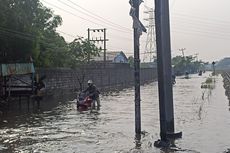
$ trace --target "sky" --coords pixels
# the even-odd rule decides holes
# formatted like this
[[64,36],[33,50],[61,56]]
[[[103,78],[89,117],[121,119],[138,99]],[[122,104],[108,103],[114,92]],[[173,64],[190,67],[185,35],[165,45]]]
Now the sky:
[[[169,0],[170,12],[171,47],[173,57],[179,55],[183,55],[180,49],[185,48],[184,52],[185,56],[192,55],[197,55],[199,60],[207,62],[217,61],[226,57],[230,57],[230,0]],[[75,38],[80,36],[86,38],[88,37],[87,29],[102,29],[106,28],[106,36],[108,40],[107,45],[107,51],[123,51],[128,56],[133,56],[133,40],[132,19],[129,15],[130,7],[129,0],[40,0],[44,5],[54,11],[54,14],[62,16],[63,21],[62,25],[56,30],[67,40],[65,41],[70,42]],[[140,20],[146,27],[149,23],[145,20],[149,16],[143,11],[146,11],[146,6],[154,8],[154,0],[145,0],[140,6]],[[147,37],[147,33],[143,33],[140,40],[140,53],[141,59],[148,58],[149,54],[144,54],[146,49],[145,49]],[[103,38],[103,32],[90,32],[91,38]],[[95,43],[99,47],[104,45],[101,43]]]

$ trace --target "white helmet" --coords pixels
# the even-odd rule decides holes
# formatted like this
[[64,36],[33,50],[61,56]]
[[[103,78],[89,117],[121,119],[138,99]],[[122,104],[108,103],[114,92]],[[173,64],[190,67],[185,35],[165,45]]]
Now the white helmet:
[[88,84],[92,84],[94,82],[92,80],[88,80]]

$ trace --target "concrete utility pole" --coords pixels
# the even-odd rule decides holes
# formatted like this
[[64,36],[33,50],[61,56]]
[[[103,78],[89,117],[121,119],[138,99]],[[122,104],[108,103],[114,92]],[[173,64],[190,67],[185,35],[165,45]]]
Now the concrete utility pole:
[[[138,29],[136,28],[134,28],[134,66],[135,88],[135,130],[136,134],[141,134],[141,111],[140,100],[141,102],[140,95],[140,57],[139,40]],[[135,10],[135,15],[139,20],[139,0],[134,0],[134,5],[133,3]]]
[[170,33],[169,10],[169,0],[155,0],[155,13],[156,35],[157,53],[158,75],[158,79],[159,97],[160,119],[160,134],[161,140],[156,141],[155,144],[156,147],[167,147],[171,146],[170,140],[178,138],[182,136],[182,132],[175,134],[174,131],[175,133],[174,126],[174,113],[173,102],[172,81],[172,77],[171,58],[171,54]]
[[[88,27],[88,40],[94,42],[102,42],[104,45],[103,49],[104,51],[104,68],[106,65],[106,41],[108,41],[108,39],[106,37],[106,29],[105,28],[103,29],[89,29]],[[97,36],[94,40],[93,37],[91,40],[90,36],[90,32],[99,32],[97,33],[103,32],[104,33],[104,37],[102,39],[101,36],[98,40]],[[89,59],[91,58],[89,57],[88,57]]]
[[178,50],[182,52],[183,59],[184,57],[185,59],[184,50],[186,50],[186,48],[182,48]]
[[183,60],[185,62],[185,66],[184,70],[185,72],[183,73],[186,73],[187,69],[186,56],[185,58],[184,50],[186,50],[186,48],[181,48],[178,50],[182,52]]

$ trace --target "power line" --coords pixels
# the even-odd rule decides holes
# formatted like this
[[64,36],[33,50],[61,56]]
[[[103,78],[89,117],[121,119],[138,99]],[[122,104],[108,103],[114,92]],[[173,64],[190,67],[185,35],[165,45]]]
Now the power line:
[[[129,31],[133,31],[131,29],[124,27],[116,23],[112,22],[109,20],[107,20],[107,19],[100,16],[94,13],[91,12],[93,11],[90,11],[82,7],[74,2],[70,0],[66,0],[68,1],[74,5],[80,8],[85,11],[89,14],[93,14],[91,15],[96,16],[92,18],[98,17],[95,19],[99,19],[103,22],[108,24],[108,22],[111,26],[111,24],[120,28],[122,28]],[[78,11],[80,11],[79,9]]]
[[[60,0],[58,0],[58,1],[66,6],[67,6],[73,9],[74,10],[86,15],[90,17],[91,18],[102,21],[103,22],[107,24],[109,23],[104,22],[104,20],[99,19],[94,17],[94,16],[88,14],[82,11],[77,9],[70,5]],[[110,26],[112,25],[110,24],[109,24]],[[112,26],[114,26],[113,24]]]
[[130,41],[134,41],[133,40],[132,38],[124,37],[119,35],[109,34],[110,35],[114,37],[120,38],[123,39]]
[[171,3],[170,7],[172,10],[176,2],[176,0],[173,0]]
[[225,30],[224,32],[224,30],[220,30],[210,29],[212,27],[207,27],[206,30],[204,26],[204,28],[190,25],[186,26],[187,25],[182,25],[172,24],[171,28],[173,29],[186,30],[197,32],[206,33],[217,35],[225,36],[229,36],[230,35],[230,31]]
[[[197,35],[210,38],[211,39],[222,39],[227,40],[225,39],[229,40],[230,38],[226,35],[220,35],[220,33],[216,33],[216,35],[213,35],[213,33],[207,32],[196,30],[183,30],[180,28],[176,29],[172,29],[173,32],[176,32],[184,34],[188,34]],[[35,36],[30,34],[26,34],[21,32],[10,29],[4,28],[5,27],[0,27],[0,31],[4,33],[3,34],[5,35],[4,39],[7,36],[15,37],[29,41],[31,41],[35,40],[36,37]],[[62,31],[58,30],[61,33],[65,34],[74,38],[76,38],[74,35],[68,34]],[[46,38],[46,39],[43,38],[43,40],[44,40],[50,40]],[[76,37],[80,37],[81,36],[79,36]]]
[[[229,38],[224,37],[226,38],[218,36],[214,36],[213,34],[209,33],[206,34],[199,31],[187,31],[189,30],[185,31],[177,30],[174,29],[171,31],[180,33],[185,34],[187,35],[185,36],[189,36],[186,34],[191,34],[197,36],[197,35],[205,37],[208,37],[210,39],[219,39],[226,40],[230,40],[230,36]],[[195,32],[197,33],[194,33]]]
[[[187,15],[182,15],[185,16]],[[199,23],[200,23],[200,22],[199,21]]]
[[28,37],[34,37],[34,35],[31,35],[31,34],[18,31],[13,30],[8,28],[2,27],[0,25],[0,30],[7,32],[14,32],[14,33],[22,35]]
[[118,46],[114,46],[108,45],[108,48],[114,48],[111,50],[123,50],[121,51],[125,50],[129,51],[127,50],[133,50],[131,49],[123,48],[122,46],[122,49],[117,47]]
[[222,27],[208,26],[198,25],[185,23],[179,22],[174,22],[170,25],[172,25],[172,28],[183,28],[192,29],[206,31],[211,31],[213,33],[223,34],[225,35],[230,33],[230,29],[226,29],[226,27]]
[[203,33],[216,35],[221,36],[228,36],[226,37],[230,36],[230,33],[227,31],[219,31],[211,29],[210,30],[206,28],[207,29],[201,29],[200,27],[192,26],[179,26],[172,24],[172,28],[173,30],[176,29],[188,31]]
[[170,23],[183,24],[187,24],[195,26],[197,25],[198,26],[212,27],[217,28],[225,28],[230,26],[230,24],[222,25],[207,23],[194,20],[195,21],[183,19],[178,18],[174,18],[170,21],[173,21]]
[[[63,11],[76,17],[86,21],[90,22],[94,24],[98,24],[99,23],[96,23],[92,21],[79,16],[78,16],[75,14],[71,12],[59,7],[55,5],[45,1],[46,0],[40,0],[43,1],[45,3],[46,3],[58,9]],[[99,24],[99,25],[100,25],[101,24]]]
[[[94,24],[99,25],[104,27],[105,26],[101,24],[90,20],[88,19],[86,19],[71,12],[59,7],[44,0],[40,0],[44,2],[44,3],[48,3],[47,4],[52,6],[69,14],[73,15],[73,16],[81,19],[89,22]],[[110,29],[114,29],[113,30],[127,33],[131,33],[130,32],[123,30],[118,29],[114,27],[111,27],[110,25]]]
[[76,36],[62,31],[58,30],[55,30],[58,32],[73,38],[84,38],[82,36],[76,35]]
[[51,45],[46,41],[55,42],[53,41],[55,40],[46,38],[38,37],[37,36],[27,33],[23,33],[19,31],[14,30],[2,27],[0,27],[0,35],[1,33],[0,37],[3,39],[7,39],[9,38],[13,39],[17,38],[23,40],[29,41],[32,42],[38,40],[37,38],[39,38],[41,40],[43,40],[38,42],[41,44]]
[[[22,38],[23,36],[23,38],[27,38],[31,40],[31,39],[35,39],[34,40],[38,37],[37,36],[29,33],[22,32],[7,28],[3,27],[0,26],[0,31],[7,33],[7,32],[9,33],[13,33],[14,35],[18,35]],[[76,35],[77,36],[70,34],[66,33],[60,30],[55,30],[58,31],[60,33],[67,35],[74,38],[83,38],[83,37]],[[46,38],[45,38],[46,40],[48,39]],[[52,40],[51,38],[50,40]]]
[[[133,39],[131,38],[125,37],[120,35],[108,34],[108,36],[112,36],[118,38],[119,38],[120,41],[127,40],[132,43],[133,41]],[[140,42],[145,43],[146,43],[146,40],[140,40]],[[116,40],[118,40],[117,38]],[[123,40],[120,40],[121,39]]]
[[[0,32],[3,34],[4,34],[4,38],[11,37],[15,38],[13,37],[15,37],[25,40],[30,41],[34,41],[36,40],[36,36],[28,33],[24,33],[19,31],[14,30],[2,27],[0,27]],[[76,35],[76,36],[62,31],[60,30],[55,30],[58,32],[73,38],[75,39],[76,38],[83,38],[82,36]],[[44,38],[41,39],[44,40],[49,40],[49,41],[51,40],[52,42],[52,39]],[[129,38],[125,38],[119,37],[123,39],[127,39]],[[131,41],[133,39],[129,39],[131,43]],[[3,38],[3,35],[2,36],[1,34],[2,38]]]
[[25,40],[30,41],[34,41],[35,39],[35,37],[27,36],[17,33],[12,33],[12,32],[0,29],[0,33],[5,36],[7,37],[11,37],[15,38],[15,37]]
[[198,16],[192,15],[188,14],[190,15],[186,14],[174,13],[171,15],[176,17],[188,19],[190,20],[193,19],[194,21],[194,19],[200,22],[204,22],[203,23],[206,21],[213,22],[220,24],[230,24],[230,22],[223,20],[214,19],[212,18],[213,19],[210,18]]
[[[31,34],[25,33],[10,29],[2,27],[0,27],[0,39],[5,39],[9,38],[9,37],[14,39],[16,38],[24,40],[34,42],[32,41],[36,41],[36,36]],[[53,39],[41,38],[43,39],[40,39],[44,41],[38,43],[50,45],[47,41],[53,41]],[[59,30],[56,30],[59,32],[74,38],[78,37],[83,38],[79,36],[75,36],[64,32]],[[127,51],[131,49],[127,49],[121,48],[123,49],[119,48],[113,47],[112,48],[117,48],[115,49],[112,50],[127,50]],[[110,48],[112,47],[110,45],[109,48]]]

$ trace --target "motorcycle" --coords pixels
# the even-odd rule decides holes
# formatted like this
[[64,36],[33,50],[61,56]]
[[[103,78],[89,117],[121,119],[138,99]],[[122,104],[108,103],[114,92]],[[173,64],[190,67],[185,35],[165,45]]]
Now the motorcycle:
[[83,93],[80,93],[77,99],[77,110],[82,111],[86,111],[92,108],[93,100],[93,99],[89,97],[91,96],[89,96],[85,93],[81,92]]

